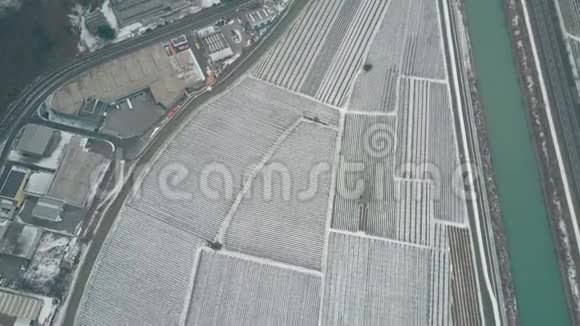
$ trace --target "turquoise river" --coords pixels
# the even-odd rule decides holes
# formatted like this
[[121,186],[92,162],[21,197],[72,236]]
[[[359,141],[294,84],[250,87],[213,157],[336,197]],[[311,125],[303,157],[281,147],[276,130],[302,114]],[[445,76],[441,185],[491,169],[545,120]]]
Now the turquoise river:
[[494,166],[503,213],[505,229],[509,243],[512,273],[516,289],[520,320],[522,325],[570,325],[571,321],[567,309],[563,285],[543,195],[537,162],[534,153],[533,142],[523,100],[523,95],[519,87],[516,63],[512,54],[509,32],[504,9],[504,0],[466,0],[466,9],[481,94],[486,112]]

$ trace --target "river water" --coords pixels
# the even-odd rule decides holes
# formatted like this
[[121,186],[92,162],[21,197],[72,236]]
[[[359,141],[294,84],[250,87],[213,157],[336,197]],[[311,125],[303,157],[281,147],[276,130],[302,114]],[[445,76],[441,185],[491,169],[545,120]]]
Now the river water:
[[508,28],[504,11],[504,0],[466,0],[466,9],[480,90],[484,105],[492,151],[492,156],[503,214],[505,230],[509,243],[512,273],[516,289],[520,320],[523,325],[567,325],[571,323],[567,309],[562,279],[559,270],[555,246],[550,229],[539,173],[522,93],[519,87],[515,60],[512,54]]

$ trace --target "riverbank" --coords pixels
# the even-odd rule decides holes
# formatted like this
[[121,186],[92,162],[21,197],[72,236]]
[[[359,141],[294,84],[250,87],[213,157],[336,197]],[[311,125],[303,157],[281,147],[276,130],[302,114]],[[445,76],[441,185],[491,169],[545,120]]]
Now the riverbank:
[[580,315],[578,297],[578,287],[576,280],[578,255],[572,248],[569,234],[571,217],[570,210],[564,196],[564,188],[553,144],[558,139],[552,139],[549,128],[547,113],[548,107],[545,99],[542,93],[538,70],[533,59],[533,51],[529,32],[525,23],[525,17],[521,3],[514,0],[507,0],[506,7],[508,17],[511,21],[512,43],[514,51],[517,55],[522,91],[526,96],[526,106],[529,112],[528,120],[533,130],[533,136],[536,147],[536,157],[541,166],[540,172],[544,190],[546,204],[553,237],[556,244],[561,274],[564,281],[569,312],[574,324],[578,324],[580,320]]
[[[520,323],[524,325],[566,325],[570,324],[562,281],[550,226],[550,222],[537,161],[535,148],[528,117],[526,93],[522,92],[521,85],[528,85],[529,79],[524,78],[522,83],[512,47],[513,41],[511,37],[512,23],[516,23],[520,20],[506,14],[504,0],[487,1],[469,0],[466,5],[479,86],[485,116],[487,123],[492,160],[503,217],[503,224],[511,257],[511,268],[517,301],[517,310]],[[521,45],[516,43],[516,49]]]
[[466,33],[466,41],[465,48],[461,51],[465,63],[470,95],[471,109],[473,113],[473,122],[475,126],[479,156],[479,161],[474,163],[481,165],[482,179],[487,200],[489,218],[493,235],[494,248],[497,256],[501,285],[499,290],[503,293],[502,305],[509,325],[519,325],[516,295],[511,270],[511,259],[505,231],[500,199],[497,190],[496,176],[493,168],[489,136],[486,118],[478,83],[476,63],[471,45],[465,0],[459,0],[458,5],[458,10],[461,15],[461,22]]

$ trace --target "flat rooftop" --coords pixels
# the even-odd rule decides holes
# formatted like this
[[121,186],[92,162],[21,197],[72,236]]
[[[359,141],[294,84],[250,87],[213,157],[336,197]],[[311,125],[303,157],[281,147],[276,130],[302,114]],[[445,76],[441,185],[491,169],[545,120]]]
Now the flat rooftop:
[[36,171],[31,174],[27,183],[25,187],[25,192],[29,194],[42,196],[46,194],[52,181],[53,176],[53,172],[40,171]]
[[23,170],[13,168],[9,173],[5,180],[0,189],[0,196],[8,198],[14,198],[18,194],[27,175],[27,172]]
[[41,300],[27,296],[4,291],[0,291],[0,314],[11,317],[20,318],[26,320],[36,320],[40,313],[43,304]]
[[54,93],[50,104],[53,110],[64,114],[77,115],[81,109],[84,99],[94,97],[106,102],[110,103],[149,87],[157,102],[168,109],[183,96],[185,89],[205,80],[204,74],[190,49],[176,54],[166,50],[161,44],[157,44],[98,66],[90,70],[78,78],[65,85]]
[[10,255],[27,259],[31,259],[38,243],[40,236],[40,230],[35,227],[18,223],[10,223],[5,231],[2,239],[0,239],[0,254]]
[[25,154],[30,154],[40,156],[44,156],[49,146],[55,132],[56,131],[46,126],[36,125],[30,124],[25,126],[22,131],[20,136],[17,141],[15,148],[16,150]]
[[68,145],[61,164],[54,175],[53,180],[48,191],[47,196],[51,198],[63,200],[68,204],[80,207],[84,207],[96,183],[98,178],[104,170],[108,161],[100,154],[88,151],[84,145],[85,139],[77,136],[73,136]]

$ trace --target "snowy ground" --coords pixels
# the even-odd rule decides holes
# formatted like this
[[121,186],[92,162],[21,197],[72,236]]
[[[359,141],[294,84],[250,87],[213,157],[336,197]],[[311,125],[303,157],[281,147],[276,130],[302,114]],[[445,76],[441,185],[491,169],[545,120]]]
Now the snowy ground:
[[77,47],[80,53],[87,51],[91,52],[103,46],[104,42],[91,34],[88,30],[85,23],[85,17],[86,9],[82,6],[77,4],[73,8],[70,14],[69,13],[69,18],[74,29],[80,32],[80,38]]
[[119,28],[117,19],[110,5],[110,0],[105,0],[101,6],[101,10],[109,24],[113,29],[118,30]]
[[52,320],[55,315],[56,310],[59,306],[60,302],[58,299],[47,297],[41,296],[37,297],[43,301],[43,305],[38,318],[38,324],[41,326],[47,326],[51,325]]
[[49,232],[45,232],[42,236],[36,252],[30,264],[22,276],[22,281],[25,288],[30,288],[39,294],[50,295],[58,294],[61,285],[59,279],[62,274],[60,263],[65,255],[70,241],[69,237]]

